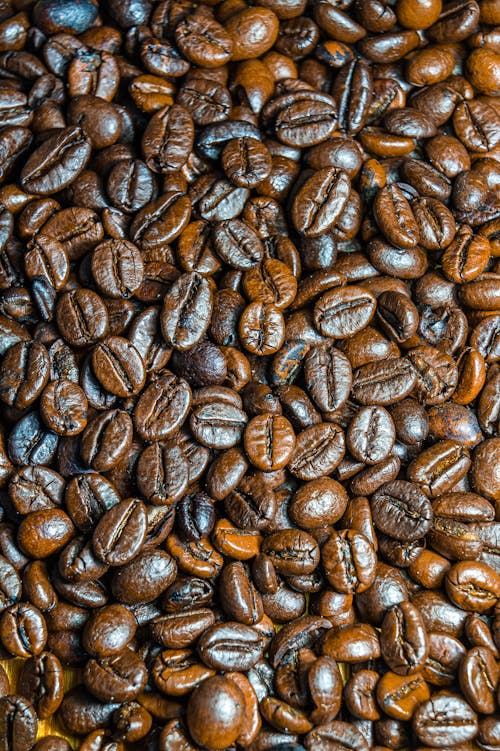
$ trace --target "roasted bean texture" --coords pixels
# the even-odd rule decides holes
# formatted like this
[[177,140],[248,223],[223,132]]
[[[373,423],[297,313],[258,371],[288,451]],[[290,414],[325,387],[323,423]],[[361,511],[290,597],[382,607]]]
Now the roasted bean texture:
[[0,751],[128,751],[500,751],[500,12],[497,0],[1,0],[0,19]]

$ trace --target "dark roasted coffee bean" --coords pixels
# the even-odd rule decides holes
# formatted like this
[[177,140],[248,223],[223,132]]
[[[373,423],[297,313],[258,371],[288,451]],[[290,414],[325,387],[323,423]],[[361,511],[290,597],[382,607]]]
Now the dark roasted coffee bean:
[[58,658],[50,652],[43,652],[29,659],[23,664],[19,680],[19,693],[34,705],[39,719],[45,719],[53,715],[59,707],[62,701],[64,693],[64,679],[62,666]]
[[407,358],[393,357],[381,363],[367,363],[356,370],[353,375],[353,384],[352,391],[354,398],[362,404],[389,405],[406,397],[413,391],[418,376]]
[[38,724],[36,712],[32,704],[19,695],[11,694],[0,698],[0,726],[2,729],[2,744],[6,751],[15,750],[24,751],[28,751],[33,748],[37,733]]
[[124,565],[136,556],[143,544],[146,534],[147,524],[145,506],[137,499],[130,499],[118,503],[101,518],[95,529],[92,540],[93,547],[96,555],[102,562],[112,565]]
[[374,580],[376,571],[376,555],[373,547],[363,535],[353,529],[334,532],[323,546],[321,551],[322,561],[328,581],[336,591],[348,594],[361,592],[370,587]]
[[413,717],[413,727],[418,738],[421,743],[436,743],[444,742],[445,738],[459,744],[475,738],[478,729],[477,722],[477,716],[467,702],[457,695],[444,693],[423,703],[416,711]]
[[292,208],[292,220],[297,231],[307,237],[315,237],[329,229],[337,221],[346,205],[350,191],[350,182],[346,173],[334,167],[327,167],[312,174],[304,183],[295,197]]
[[8,441],[8,454],[13,463],[21,466],[43,464],[50,464],[56,453],[58,442],[58,436],[43,426],[37,412],[30,412],[17,423],[10,433]]
[[40,395],[49,378],[50,362],[46,347],[35,341],[28,342],[20,342],[11,347],[3,358],[0,376],[0,397],[8,405],[23,409],[33,404]]
[[274,533],[266,539],[262,551],[268,555],[278,572],[287,575],[311,573],[317,566],[319,562],[319,549],[317,543],[311,535],[302,531],[289,529]]
[[70,345],[80,347],[87,346],[94,343],[106,335],[108,328],[108,315],[107,310],[102,300],[96,293],[89,289],[78,289],[80,290],[63,294],[59,301],[56,312],[56,319],[60,331],[62,335]]
[[40,413],[46,425],[57,434],[67,436],[76,435],[82,432],[87,424],[88,402],[83,390],[76,384],[66,380],[57,380],[51,382],[43,391],[40,401]]
[[183,424],[187,416],[192,400],[192,395],[189,386],[185,380],[178,378],[168,371],[164,371],[162,375],[144,390],[137,402],[134,411],[134,423],[137,431],[142,438],[150,441],[168,438]]
[[417,672],[423,667],[428,655],[428,644],[425,626],[419,610],[409,602],[404,602],[390,609],[383,621],[380,636],[382,656],[387,664],[397,675],[410,675]]
[[183,350],[188,349],[200,340],[208,327],[213,301],[213,296],[209,283],[198,273],[182,275],[174,284],[165,298],[161,319],[162,332],[168,344],[176,349]]
[[23,167],[20,178],[22,186],[29,192],[40,195],[50,195],[59,191],[71,183],[84,169],[90,157],[92,145],[79,127],[69,127],[51,136],[33,152]]
[[383,532],[397,539],[404,540],[414,540],[425,535],[429,531],[432,521],[432,506],[417,484],[398,480],[383,486],[374,494],[372,502],[372,512],[375,525]]
[[262,655],[264,646],[257,630],[241,623],[233,622],[228,622],[224,624],[217,624],[207,629],[198,641],[198,653],[205,664],[212,668],[227,671],[237,668],[242,671],[247,670],[254,665]]
[[132,420],[126,411],[117,409],[101,413],[87,424],[80,441],[80,452],[82,460],[90,467],[97,471],[104,471],[109,470],[121,460],[132,443]]

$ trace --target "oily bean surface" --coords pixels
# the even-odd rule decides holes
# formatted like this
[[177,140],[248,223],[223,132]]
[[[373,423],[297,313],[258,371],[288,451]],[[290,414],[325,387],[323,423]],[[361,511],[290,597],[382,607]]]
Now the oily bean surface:
[[495,751],[500,745],[500,18],[497,0],[199,0],[14,0],[0,4],[0,687],[0,751],[234,751],[473,751]]

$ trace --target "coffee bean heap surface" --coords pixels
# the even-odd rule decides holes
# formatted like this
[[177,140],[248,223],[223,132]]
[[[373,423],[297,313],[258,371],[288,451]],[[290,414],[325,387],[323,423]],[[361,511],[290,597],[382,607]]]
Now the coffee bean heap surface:
[[[16,677],[0,666],[0,751],[440,751],[500,751],[500,3],[493,0],[0,0],[0,659],[22,664]],[[77,670],[78,685],[65,689],[66,672]]]

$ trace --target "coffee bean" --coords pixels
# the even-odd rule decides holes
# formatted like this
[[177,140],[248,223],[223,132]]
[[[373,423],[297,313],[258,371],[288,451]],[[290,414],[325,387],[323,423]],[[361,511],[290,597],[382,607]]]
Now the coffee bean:
[[36,739],[38,724],[36,713],[34,708],[30,702],[25,700],[22,696],[11,694],[4,697],[0,698],[0,726],[4,729],[3,736],[3,743],[6,749],[18,749],[21,751],[27,751],[33,747]]
[[20,657],[27,657],[40,654],[45,646],[47,638],[47,630],[44,618],[41,612],[32,605],[24,604],[17,604],[10,607],[3,612],[0,621],[0,637],[3,645],[12,655]]
[[364,536],[354,530],[342,530],[332,534],[322,548],[321,555],[327,578],[336,591],[346,593],[362,592],[372,584],[375,577],[376,559],[375,550]]
[[24,662],[21,671],[19,681],[19,693],[33,705],[39,718],[44,719],[52,716],[58,709],[63,699],[64,691],[63,668],[58,658],[50,652],[42,652]]
[[420,234],[418,224],[408,201],[400,187],[395,185],[382,188],[375,198],[374,205],[374,217],[382,232],[393,245],[404,248],[411,248],[418,244]]
[[233,682],[222,676],[214,676],[206,680],[193,692],[188,704],[187,723],[190,732],[195,741],[211,749],[221,749],[233,743],[239,735],[243,724],[244,696],[241,690]]
[[311,573],[319,563],[319,548],[313,537],[305,532],[291,529],[277,532],[267,538],[261,550],[268,555],[279,573],[289,575]]
[[83,678],[85,687],[102,702],[122,702],[136,698],[145,686],[147,679],[147,671],[144,663],[131,651],[126,649],[116,655],[99,660],[90,657],[85,667]]
[[24,518],[19,527],[18,534],[18,541],[21,548],[32,558],[45,558],[61,550],[74,535],[74,527],[68,515],[62,509],[52,508],[30,513]]
[[295,493],[290,502],[289,507],[290,518],[302,529],[313,529],[320,526],[333,524],[341,518],[346,509],[348,501],[347,494],[339,482],[327,477],[312,480],[306,483]]
[[95,529],[92,540],[93,547],[96,555],[102,562],[112,565],[124,565],[134,558],[142,546],[146,533],[146,514],[144,505],[138,499],[130,499],[118,503],[101,518]]
[[123,567],[119,567],[113,575],[111,586],[114,595],[119,601],[129,605],[152,602],[170,585],[175,578],[177,569],[175,563],[169,554],[161,550],[152,549],[144,551]]
[[382,531],[396,539],[405,540],[413,540],[424,535],[430,528],[432,520],[432,508],[425,495],[416,484],[398,480],[381,487],[374,495],[372,503],[372,511],[375,525]]
[[442,694],[423,703],[416,711],[413,717],[413,727],[420,742],[426,743],[431,741],[435,743],[444,742],[444,738],[453,739],[453,742],[463,742],[474,738],[477,733],[477,716],[469,705],[459,696],[451,694]]
[[132,442],[132,422],[128,413],[123,410],[112,410],[100,414],[88,423],[81,437],[80,446],[81,457],[88,466],[97,471],[105,471],[110,469],[121,460]]
[[40,195],[51,195],[66,187],[80,174],[85,167],[90,157],[91,151],[91,144],[79,127],[69,127],[51,136],[34,151],[23,167],[20,178],[22,186],[28,191]]
[[199,341],[208,327],[212,305],[212,293],[209,284],[200,274],[182,275],[172,287],[164,301],[161,319],[162,332],[168,344],[176,349],[188,349]]
[[499,679],[497,664],[493,653],[486,647],[475,647],[467,653],[460,666],[459,678],[461,689],[468,702],[476,712],[486,714],[491,714],[495,705],[494,695]]
[[40,413],[47,427],[58,434],[67,436],[80,434],[87,426],[88,402],[84,392],[78,385],[66,380],[54,380],[43,391],[40,401]]
[[285,324],[283,315],[280,309],[272,303],[251,302],[245,309],[240,317],[239,324],[239,335],[244,348],[252,354],[259,356],[273,354],[279,350],[284,343],[285,335]]
[[379,681],[376,688],[377,701],[385,713],[394,719],[406,721],[410,719],[416,708],[430,698],[430,691],[421,674],[417,673],[407,676],[401,676],[389,671]]
[[354,398],[362,404],[388,405],[405,398],[414,389],[417,379],[417,375],[409,360],[405,358],[394,357],[389,359],[382,364],[378,363],[367,363],[356,370],[353,375],[353,385],[352,389]]
[[224,624],[217,624],[207,629],[198,641],[198,653],[205,664],[215,669],[226,671],[232,670],[236,665],[241,670],[247,670],[254,665],[262,655],[264,645],[257,631],[250,626],[235,622],[228,622]]
[[23,409],[33,404],[40,395],[49,378],[49,356],[45,347],[37,342],[20,342],[11,347],[3,358],[0,379],[0,396],[6,404]]
[[464,609],[480,612],[486,612],[496,603],[500,582],[499,575],[486,564],[479,562],[466,562],[462,561],[453,565],[447,574],[445,583],[447,591],[452,602]]
[[165,370],[162,375],[145,389],[137,401],[134,413],[134,424],[139,435],[146,440],[157,440],[166,438],[173,434],[185,421],[191,404],[192,396],[191,391],[186,381],[171,374]]
[[387,411],[382,407],[363,407],[351,422],[346,436],[347,446],[352,456],[367,464],[375,464],[388,456],[394,443],[395,437],[395,428],[392,419]]
[[100,297],[90,289],[80,289],[75,291],[64,293],[60,299],[56,312],[56,317],[61,333],[69,344],[78,347],[87,346],[94,343],[106,335],[108,328],[108,314],[105,306]]
[[107,338],[92,350],[92,365],[94,373],[103,387],[112,394],[123,397],[133,396],[141,390],[145,382],[146,375],[143,361],[140,355],[133,345],[126,338],[116,336]]
[[322,335],[343,339],[353,335],[368,325],[375,311],[375,299],[371,294],[360,287],[353,286],[331,290],[324,294],[317,302],[314,311],[314,323]]
[[341,462],[345,452],[345,442],[343,432],[339,426],[334,423],[326,422],[311,426],[297,435],[295,447],[288,466],[291,473],[303,481],[313,480],[331,473]]
[[141,255],[136,246],[129,242],[121,240],[108,240],[97,245],[92,253],[91,264],[92,274],[99,289],[103,294],[113,298],[127,298],[133,295],[139,288],[143,280],[144,272],[144,263]]
[[292,210],[292,220],[297,231],[307,237],[315,237],[326,231],[336,222],[346,205],[350,191],[350,182],[345,172],[334,167],[327,167],[312,174],[304,183],[294,199]]
[[108,726],[110,722],[112,714],[119,704],[113,703],[104,704],[95,698],[82,686],[78,686],[66,694],[61,706],[60,715],[65,727],[71,732],[81,735],[86,735],[99,728]]
[[264,415],[255,416],[246,426],[244,436],[244,444],[247,455],[254,466],[264,471],[274,471],[282,468],[286,465],[292,454],[295,447],[295,435],[292,427],[287,419],[279,415]]
[[427,658],[428,648],[426,629],[421,615],[417,608],[410,603],[403,602],[390,610],[383,620],[380,637],[382,656],[391,669],[398,675],[410,675],[419,671],[423,666]]

